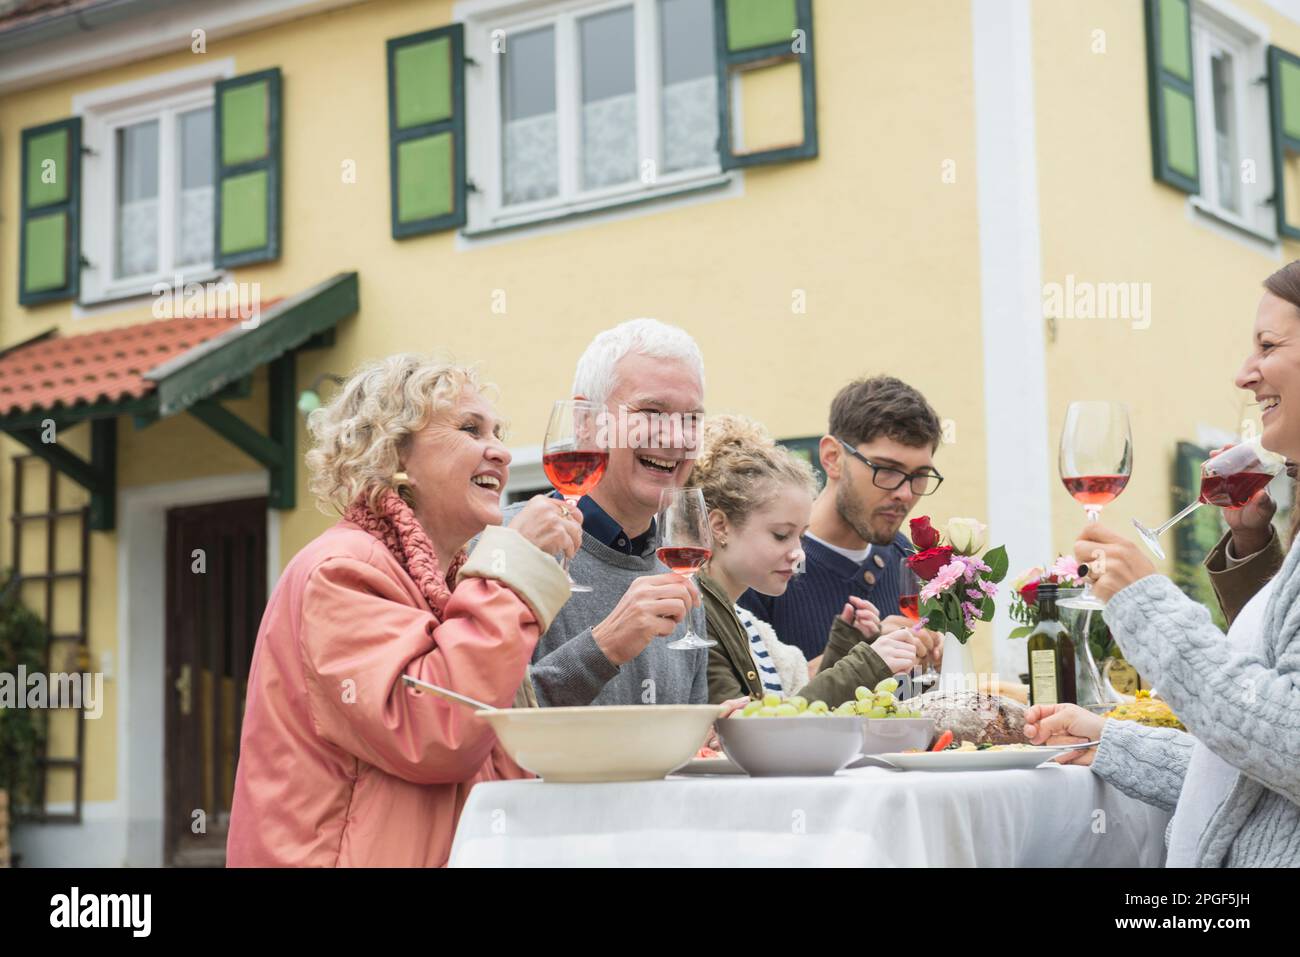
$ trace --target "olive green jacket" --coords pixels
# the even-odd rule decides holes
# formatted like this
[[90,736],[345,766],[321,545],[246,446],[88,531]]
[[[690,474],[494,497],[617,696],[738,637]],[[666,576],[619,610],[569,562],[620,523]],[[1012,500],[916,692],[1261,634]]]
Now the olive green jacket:
[[1231,539],[1231,533],[1225,534],[1207,556],[1204,563],[1221,608],[1230,624],[1245,605],[1280,569],[1285,555],[1278,536],[1274,530],[1267,545],[1246,560],[1231,566],[1226,555],[1227,546]]
[[[701,573],[697,577],[705,610],[707,637],[718,643],[709,649],[708,686],[710,704],[746,696],[762,698],[764,690],[750,650],[750,640],[734,610],[734,605],[716,581]],[[859,686],[874,688],[878,682],[892,676],[888,667],[856,628],[837,618],[834,622],[818,674],[796,692],[809,701],[821,700],[831,707],[855,698],[855,689]]]

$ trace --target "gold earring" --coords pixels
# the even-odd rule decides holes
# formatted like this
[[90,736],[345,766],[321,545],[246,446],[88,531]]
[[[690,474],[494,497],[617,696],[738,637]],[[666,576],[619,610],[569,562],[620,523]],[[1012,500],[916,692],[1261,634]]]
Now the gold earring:
[[390,481],[393,489],[405,503],[413,507],[415,503],[413,482],[405,471],[400,470],[393,473]]
[[719,545],[721,548],[725,548],[727,546],[727,542],[725,538],[720,540]]

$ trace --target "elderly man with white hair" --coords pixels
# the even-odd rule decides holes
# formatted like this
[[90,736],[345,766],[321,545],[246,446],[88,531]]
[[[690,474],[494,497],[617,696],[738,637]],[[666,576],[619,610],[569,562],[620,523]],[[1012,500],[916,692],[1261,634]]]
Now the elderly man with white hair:
[[[707,649],[675,650],[666,647],[682,630],[687,613],[700,602],[693,583],[669,572],[656,558],[657,535],[655,520],[662,490],[685,485],[693,464],[689,429],[677,431],[669,442],[654,434],[651,447],[636,445],[649,434],[641,427],[647,420],[695,423],[703,410],[703,360],[697,345],[685,331],[651,319],[633,319],[597,335],[577,363],[573,395],[602,405],[616,422],[624,423],[623,440],[612,443],[608,468],[599,484],[579,502],[583,517],[582,545],[569,565],[572,578],[592,587],[592,593],[577,595],[558,613],[534,650],[531,678],[539,703],[546,706],[708,703]],[[527,506],[517,505],[504,511],[506,523]]]

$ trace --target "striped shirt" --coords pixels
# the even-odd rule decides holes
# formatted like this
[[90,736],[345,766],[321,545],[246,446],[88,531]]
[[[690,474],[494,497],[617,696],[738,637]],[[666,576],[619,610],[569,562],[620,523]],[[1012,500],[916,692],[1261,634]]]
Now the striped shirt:
[[735,605],[734,610],[749,639],[750,651],[756,666],[764,691],[784,695],[784,688],[777,670],[761,634],[758,629],[758,624],[753,614],[739,605]]

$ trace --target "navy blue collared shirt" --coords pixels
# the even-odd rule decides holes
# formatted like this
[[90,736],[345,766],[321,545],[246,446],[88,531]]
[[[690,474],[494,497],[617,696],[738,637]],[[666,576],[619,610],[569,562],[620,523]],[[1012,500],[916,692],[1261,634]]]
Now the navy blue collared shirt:
[[[583,530],[601,543],[619,552],[630,555],[642,555],[652,543],[656,532],[656,526],[653,519],[646,532],[634,538],[628,535],[618,522],[614,519],[589,496],[583,496],[577,504],[583,515]],[[551,497],[562,498],[561,494],[556,492]]]

